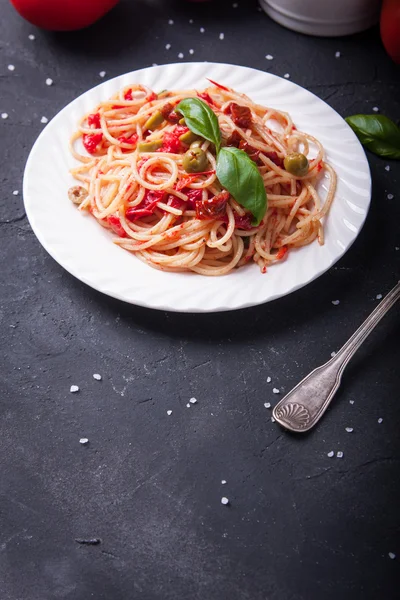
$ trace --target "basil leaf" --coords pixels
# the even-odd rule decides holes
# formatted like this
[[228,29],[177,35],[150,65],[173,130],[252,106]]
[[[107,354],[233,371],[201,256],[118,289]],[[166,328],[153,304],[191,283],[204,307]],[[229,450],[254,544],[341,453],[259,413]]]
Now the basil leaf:
[[267,206],[267,196],[263,180],[259,171],[256,165],[248,156],[245,152],[234,147],[223,147],[219,153],[217,163],[217,176],[222,186],[226,188],[237,202],[253,214],[252,224],[255,226],[259,225],[266,212]]
[[221,134],[217,116],[207,104],[198,98],[188,98],[181,101],[175,109],[178,112],[182,113],[185,118],[186,124],[191,131],[198,135],[215,144],[217,155],[219,151],[221,143]]
[[352,116],[345,119],[356,134],[361,143],[372,152],[382,157],[390,158],[400,160],[400,128],[390,119],[383,115],[364,115],[361,114]]

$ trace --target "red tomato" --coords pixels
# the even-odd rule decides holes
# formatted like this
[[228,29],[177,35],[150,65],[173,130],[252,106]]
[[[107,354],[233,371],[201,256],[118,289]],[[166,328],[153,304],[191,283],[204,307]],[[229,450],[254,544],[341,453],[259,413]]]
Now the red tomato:
[[391,57],[396,63],[400,64],[400,0],[384,0],[382,7],[380,25],[381,37],[386,50]]
[[90,25],[102,17],[112,8],[117,4],[119,0],[14,0],[10,0],[21,16],[33,24],[41,28],[54,31],[65,31],[81,29]]

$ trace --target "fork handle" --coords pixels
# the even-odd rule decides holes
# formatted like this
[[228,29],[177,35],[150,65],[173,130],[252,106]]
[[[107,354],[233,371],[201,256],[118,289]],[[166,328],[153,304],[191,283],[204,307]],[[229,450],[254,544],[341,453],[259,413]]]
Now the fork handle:
[[278,423],[287,429],[294,432],[305,432],[311,429],[319,420],[325,412],[334,396],[340,384],[343,371],[351,358],[374,328],[400,297],[400,280],[337,353],[333,358],[323,365],[317,368],[308,375],[287,394],[275,407],[273,411],[273,416]]

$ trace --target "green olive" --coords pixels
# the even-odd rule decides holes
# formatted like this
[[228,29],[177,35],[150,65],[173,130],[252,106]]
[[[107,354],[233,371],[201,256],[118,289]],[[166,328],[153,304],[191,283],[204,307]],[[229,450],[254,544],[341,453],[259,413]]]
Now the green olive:
[[149,130],[153,131],[158,127],[161,125],[164,120],[164,118],[161,112],[157,110],[157,111],[152,114],[148,119],[144,125],[143,130],[145,131]]
[[183,157],[183,166],[184,170],[188,173],[197,173],[205,171],[208,163],[206,153],[200,148],[194,148],[187,151]]
[[140,153],[151,152],[155,152],[161,147],[163,143],[162,140],[153,140],[155,141],[142,142],[138,144],[138,152]]
[[303,176],[307,174],[309,167],[309,163],[307,158],[304,154],[300,153],[291,153],[286,156],[284,160],[284,166],[286,170],[293,175],[298,176]]
[[181,135],[179,138],[181,142],[189,146],[193,143],[199,140],[199,136],[196,135],[196,134],[189,130],[189,131]]
[[204,140],[200,138],[198,138],[190,144],[190,148],[192,149],[195,148],[199,148],[203,144]]
[[183,126],[187,125],[186,124],[185,118],[181,118],[179,121],[179,124]]

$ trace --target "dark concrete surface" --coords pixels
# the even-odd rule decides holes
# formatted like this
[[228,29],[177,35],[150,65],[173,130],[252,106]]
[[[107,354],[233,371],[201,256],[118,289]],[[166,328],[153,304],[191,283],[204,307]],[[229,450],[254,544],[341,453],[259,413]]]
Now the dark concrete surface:
[[[270,304],[230,314],[196,315],[166,314],[126,305],[95,292],[66,273],[39,245],[25,217],[21,191],[24,165],[33,142],[42,129],[41,116],[52,117],[73,98],[102,81],[97,74],[104,69],[110,77],[155,63],[174,62],[181,51],[186,59],[231,62],[284,75],[322,97],[343,116],[371,110],[373,106],[394,119],[400,118],[400,71],[384,53],[377,29],[346,39],[316,39],[285,30],[257,11],[256,1],[203,5],[180,2],[124,1],[107,17],[87,31],[74,34],[45,34],[22,20],[5,0],[0,2],[0,111],[10,114],[1,124],[0,220],[2,280],[1,287],[0,600],[226,600],[391,600],[398,597],[400,548],[399,483],[399,309],[394,308],[352,361],[331,410],[311,435],[291,436],[272,423],[263,402],[276,402],[273,385],[284,393],[337,349],[377,304],[376,296],[388,292],[399,276],[400,164],[368,154],[373,178],[372,207],[365,226],[353,247],[333,269],[306,288]],[[74,538],[101,538],[101,544],[90,546],[78,544]],[[327,457],[330,450],[345,452],[342,459]],[[192,395],[199,401],[189,409],[185,406]],[[88,447],[80,446],[79,437],[89,437]],[[79,393],[70,394],[71,383],[80,386]],[[230,506],[221,505],[221,496],[229,497]],[[101,373],[102,381],[94,381],[92,373]],[[45,86],[47,76],[54,80],[54,86]]]

